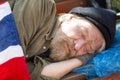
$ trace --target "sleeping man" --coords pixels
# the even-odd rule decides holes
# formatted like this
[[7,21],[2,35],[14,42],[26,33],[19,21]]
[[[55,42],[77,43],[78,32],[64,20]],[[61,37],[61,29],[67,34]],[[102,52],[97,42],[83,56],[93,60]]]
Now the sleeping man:
[[[115,30],[115,19],[116,15],[114,12],[107,10],[99,8],[82,8],[80,7],[72,9],[69,13],[66,14],[56,15],[56,6],[54,0],[10,0],[11,9],[12,9],[16,23],[21,43],[27,63],[27,64],[31,78],[31,80],[53,80],[60,79],[67,74],[72,71],[72,70],[85,64],[97,53],[103,50],[108,48],[111,44],[113,42]],[[49,55],[44,55],[47,51],[51,54]]]

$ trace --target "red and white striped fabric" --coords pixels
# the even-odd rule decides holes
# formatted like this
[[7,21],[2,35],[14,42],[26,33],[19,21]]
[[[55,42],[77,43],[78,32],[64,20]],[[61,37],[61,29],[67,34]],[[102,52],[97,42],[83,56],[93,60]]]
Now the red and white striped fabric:
[[0,80],[30,80],[30,78],[26,64],[22,48],[21,48],[19,36],[17,31],[13,15],[12,13],[8,2],[1,2],[0,0]]

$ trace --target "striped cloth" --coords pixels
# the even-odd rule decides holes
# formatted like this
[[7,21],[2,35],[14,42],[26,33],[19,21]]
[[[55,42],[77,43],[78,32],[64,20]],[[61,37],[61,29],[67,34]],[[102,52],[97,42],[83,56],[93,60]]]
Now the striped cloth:
[[18,34],[14,20],[14,18],[11,12],[11,10],[8,2],[1,2],[0,0],[0,80],[30,80],[30,78],[27,67],[26,65],[24,56],[23,51],[20,44],[20,40]]

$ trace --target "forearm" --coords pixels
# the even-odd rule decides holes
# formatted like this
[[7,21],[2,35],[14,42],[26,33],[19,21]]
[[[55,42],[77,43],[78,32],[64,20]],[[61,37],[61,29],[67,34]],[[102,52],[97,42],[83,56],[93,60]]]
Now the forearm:
[[53,63],[48,65],[44,67],[42,72],[40,73],[43,75],[51,77],[58,79],[59,79],[74,69],[78,67],[82,66],[82,64],[83,64],[81,60],[75,58],[73,59],[72,59],[64,61]]

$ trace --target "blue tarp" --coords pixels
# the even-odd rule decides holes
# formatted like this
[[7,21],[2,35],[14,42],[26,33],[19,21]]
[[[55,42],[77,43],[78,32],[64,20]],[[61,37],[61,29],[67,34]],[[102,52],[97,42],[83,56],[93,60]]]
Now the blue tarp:
[[84,66],[81,67],[74,70],[72,71],[74,72],[82,74],[85,74],[87,78],[87,80],[89,80],[96,77],[100,77],[102,78],[110,75],[111,74],[115,73],[120,71],[120,25],[117,25],[115,37],[114,43],[110,46],[110,48],[106,50],[101,52],[94,57],[89,63]]

